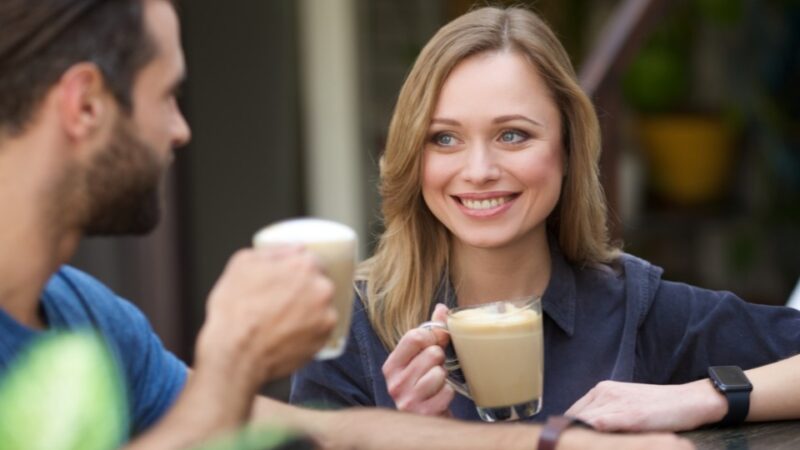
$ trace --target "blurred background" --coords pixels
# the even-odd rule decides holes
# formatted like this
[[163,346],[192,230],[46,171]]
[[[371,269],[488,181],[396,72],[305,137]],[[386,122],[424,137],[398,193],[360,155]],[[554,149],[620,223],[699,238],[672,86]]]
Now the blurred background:
[[[86,239],[73,263],[89,271],[143,309],[168,348],[191,363],[193,343],[204,316],[204,300],[231,253],[249,244],[253,232],[274,221],[303,214],[321,216],[351,224],[362,238],[361,258],[368,255],[380,230],[377,165],[397,93],[418,52],[439,27],[473,7],[472,0],[190,0],[179,4],[189,76],[180,102],[194,133],[192,143],[179,151],[167,184],[165,219],[149,238]],[[800,275],[800,1],[785,0],[537,0],[523,3],[542,15],[560,36],[598,109],[604,131],[603,182],[610,202],[612,234],[631,252],[665,268],[665,278],[734,292],[752,303],[785,304]],[[284,397],[286,382],[275,385],[270,392]],[[480,1],[479,5],[513,3]]]

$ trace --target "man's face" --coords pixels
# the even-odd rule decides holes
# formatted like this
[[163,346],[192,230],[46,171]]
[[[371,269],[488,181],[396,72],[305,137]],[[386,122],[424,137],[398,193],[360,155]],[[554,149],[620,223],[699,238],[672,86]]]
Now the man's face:
[[180,43],[177,17],[171,5],[164,0],[145,0],[144,16],[146,29],[155,43],[156,53],[153,59],[143,67],[137,75],[132,89],[133,111],[130,116],[122,115],[118,118],[108,142],[94,158],[88,170],[89,212],[85,228],[86,234],[107,234],[146,233],[154,228],[160,216],[159,185],[173,158],[172,150],[187,143],[190,137],[190,130],[176,103],[175,93],[184,78],[185,65]]

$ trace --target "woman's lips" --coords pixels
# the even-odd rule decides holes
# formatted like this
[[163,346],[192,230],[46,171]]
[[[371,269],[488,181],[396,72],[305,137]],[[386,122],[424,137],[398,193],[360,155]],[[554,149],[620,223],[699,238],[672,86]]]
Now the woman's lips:
[[519,195],[515,193],[490,194],[477,194],[459,195],[453,196],[460,210],[466,214],[473,217],[488,217],[497,215],[510,208],[513,203]]

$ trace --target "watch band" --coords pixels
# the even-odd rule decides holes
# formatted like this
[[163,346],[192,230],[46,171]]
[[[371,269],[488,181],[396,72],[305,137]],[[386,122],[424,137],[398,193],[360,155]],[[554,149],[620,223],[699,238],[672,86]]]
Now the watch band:
[[721,426],[732,426],[739,425],[745,421],[749,411],[749,405],[750,391],[728,391],[722,393],[726,396],[728,403],[728,410],[725,417],[717,424]]
[[717,391],[725,396],[728,406],[727,412],[721,421],[717,422],[717,426],[733,426],[741,424],[746,420],[749,410],[749,398],[752,390],[752,386],[743,370],[737,366],[711,366],[708,370],[709,377],[712,384]]
[[567,416],[549,416],[541,430],[537,446],[537,450],[555,450],[559,439],[562,433],[568,428],[573,425],[581,426],[586,428],[593,429],[589,424],[575,417]]

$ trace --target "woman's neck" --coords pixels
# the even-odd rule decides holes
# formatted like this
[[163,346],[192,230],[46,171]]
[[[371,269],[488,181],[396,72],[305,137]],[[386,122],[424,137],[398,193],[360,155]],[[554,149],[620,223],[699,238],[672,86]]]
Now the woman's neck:
[[521,298],[533,295],[541,296],[549,283],[551,271],[551,261],[546,231],[541,230],[523,241],[500,248],[485,249],[468,246],[454,239],[451,260],[451,278],[457,294],[459,307],[496,301]]

